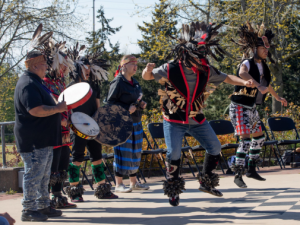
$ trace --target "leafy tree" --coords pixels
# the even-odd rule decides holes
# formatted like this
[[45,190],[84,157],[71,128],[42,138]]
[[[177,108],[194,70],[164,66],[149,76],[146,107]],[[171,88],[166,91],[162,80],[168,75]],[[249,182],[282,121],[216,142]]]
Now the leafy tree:
[[76,5],[78,0],[53,0],[45,1],[37,0],[31,1],[9,0],[0,0],[0,65],[1,68],[6,68],[6,70],[2,70],[0,74],[0,79],[11,70],[18,67],[20,62],[26,57],[27,51],[27,45],[32,36],[33,33],[39,24],[43,22],[44,31],[54,31],[54,36],[57,35],[62,39],[73,40],[70,35],[75,33],[81,27],[82,19],[75,14]]
[[176,18],[176,9],[170,10],[169,5],[166,0],[160,0],[160,2],[155,4],[155,7],[152,13],[152,18],[151,22],[143,22],[143,26],[138,26],[138,28],[142,33],[142,39],[138,40],[138,44],[142,51],[140,56],[148,61],[153,62],[158,64],[162,64],[170,49],[174,43],[174,39],[173,41],[170,35],[177,37],[177,31],[176,27],[177,23]]
[[[18,78],[17,74],[12,70],[4,75],[0,80],[0,121],[4,122],[5,121],[14,121],[15,117],[14,104],[14,92],[15,88]],[[1,73],[6,70],[10,66],[8,65],[4,65],[4,67],[0,67],[0,71]]]
[[[101,25],[101,28],[94,32],[89,32],[89,37],[86,38],[87,44],[88,42],[89,47],[88,51],[91,53],[96,52],[102,52],[104,57],[105,58],[111,60],[116,60],[120,59],[119,50],[120,52],[120,46],[118,42],[115,44],[111,43],[110,39],[110,36],[116,34],[122,27],[122,26],[114,28],[110,26],[110,24],[113,20],[113,18],[109,19],[106,18],[103,6],[101,6],[99,10],[97,12],[98,14],[96,18],[100,20],[98,21]],[[106,45],[107,43],[110,49],[109,51],[105,45]]]

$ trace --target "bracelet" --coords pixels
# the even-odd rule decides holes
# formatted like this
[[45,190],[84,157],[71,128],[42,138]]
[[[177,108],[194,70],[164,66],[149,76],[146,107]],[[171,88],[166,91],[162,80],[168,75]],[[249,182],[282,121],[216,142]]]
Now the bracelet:
[[259,86],[256,87],[258,88],[262,86],[263,85],[259,85]]

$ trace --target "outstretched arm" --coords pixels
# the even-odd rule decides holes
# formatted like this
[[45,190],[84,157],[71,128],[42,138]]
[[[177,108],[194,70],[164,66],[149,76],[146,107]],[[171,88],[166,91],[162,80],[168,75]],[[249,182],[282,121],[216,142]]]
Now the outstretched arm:
[[153,74],[152,72],[155,66],[155,63],[148,63],[144,70],[143,71],[142,76],[144,80],[153,80],[154,78]]
[[248,81],[239,78],[233,75],[228,75],[224,81],[224,82],[229,84],[241,86],[252,87],[254,86],[253,81],[253,79],[246,80]]

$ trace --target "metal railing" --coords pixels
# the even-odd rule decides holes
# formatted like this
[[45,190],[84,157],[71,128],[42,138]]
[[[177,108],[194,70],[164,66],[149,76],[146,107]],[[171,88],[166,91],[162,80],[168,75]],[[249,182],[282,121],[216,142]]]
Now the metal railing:
[[2,158],[3,164],[2,168],[7,168],[6,161],[5,143],[5,126],[8,125],[14,125],[15,123],[15,121],[11,121],[7,122],[0,122],[1,130],[1,140],[2,144],[1,142],[2,146]]

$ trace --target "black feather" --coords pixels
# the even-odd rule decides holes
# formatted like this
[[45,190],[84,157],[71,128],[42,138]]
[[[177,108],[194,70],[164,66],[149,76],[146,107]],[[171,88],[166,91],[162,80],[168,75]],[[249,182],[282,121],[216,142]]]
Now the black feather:
[[43,28],[43,26],[44,25],[40,24],[39,25],[36,29],[32,37],[32,41],[33,40],[38,37],[41,33]]

